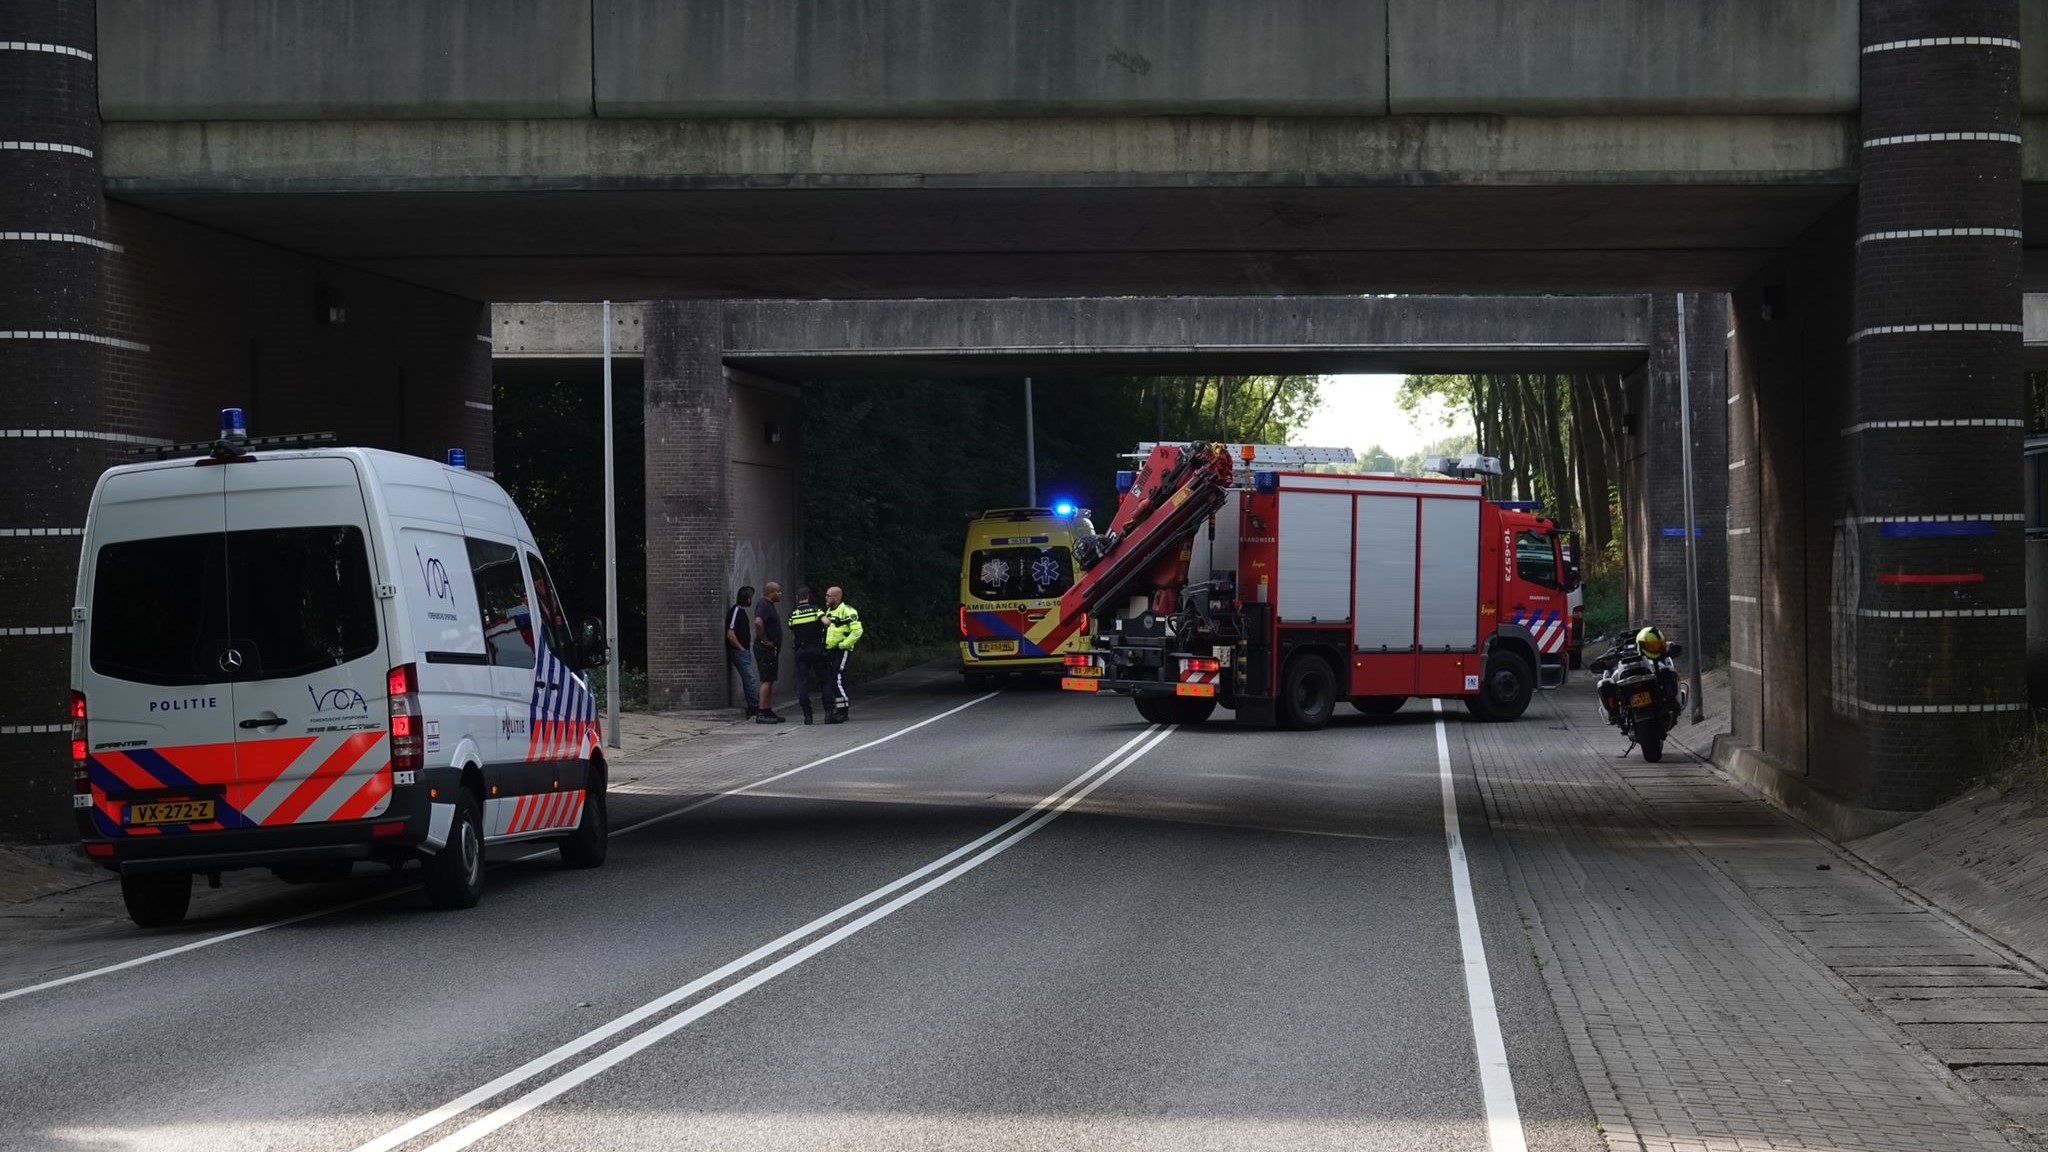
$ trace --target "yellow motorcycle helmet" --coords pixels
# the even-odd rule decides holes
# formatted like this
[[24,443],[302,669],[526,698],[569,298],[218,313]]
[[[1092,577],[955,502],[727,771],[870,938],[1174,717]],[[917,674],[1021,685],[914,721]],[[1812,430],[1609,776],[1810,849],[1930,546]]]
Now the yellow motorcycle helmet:
[[1667,643],[1661,632],[1653,625],[1642,628],[1636,636],[1636,646],[1639,652],[1648,659],[1659,660],[1665,657]]

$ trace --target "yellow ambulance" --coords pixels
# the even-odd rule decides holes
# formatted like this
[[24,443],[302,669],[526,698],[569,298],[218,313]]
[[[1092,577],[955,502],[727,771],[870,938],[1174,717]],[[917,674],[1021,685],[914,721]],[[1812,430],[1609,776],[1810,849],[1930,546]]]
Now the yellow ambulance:
[[1060,619],[1059,599],[1076,578],[1071,546],[1078,537],[1095,532],[1086,510],[1062,501],[1050,507],[991,509],[969,522],[962,557],[959,621],[962,670],[969,688],[983,688],[994,674],[1061,671],[1063,654],[1087,646],[1086,618]]

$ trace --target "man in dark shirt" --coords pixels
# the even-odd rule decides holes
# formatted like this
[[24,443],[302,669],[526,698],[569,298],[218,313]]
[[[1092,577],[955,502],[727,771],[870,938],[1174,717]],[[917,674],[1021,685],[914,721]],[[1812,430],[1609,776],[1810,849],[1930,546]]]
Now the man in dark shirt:
[[740,678],[746,718],[754,718],[758,712],[759,687],[754,667],[751,646],[751,607],[754,597],[754,589],[750,586],[742,586],[737,591],[734,605],[729,611],[725,636],[729,663]]
[[761,596],[755,603],[755,626],[754,660],[759,682],[757,723],[780,724],[784,720],[772,709],[773,684],[779,677],[779,659],[783,635],[782,625],[776,606],[782,597],[779,584],[771,581],[764,586]]
[[797,607],[788,612],[788,645],[797,650],[797,703],[803,704],[803,722],[811,725],[811,685],[817,685],[817,700],[829,711],[832,703],[825,696],[825,610],[811,603],[811,589],[801,585],[797,590]]
[[805,724],[814,723],[810,695],[815,682],[823,706],[829,710],[831,704],[826,695],[825,679],[826,669],[826,622],[824,610],[813,603],[811,589],[801,585],[797,590],[797,603],[789,614],[788,625],[791,645],[794,651],[797,688]]

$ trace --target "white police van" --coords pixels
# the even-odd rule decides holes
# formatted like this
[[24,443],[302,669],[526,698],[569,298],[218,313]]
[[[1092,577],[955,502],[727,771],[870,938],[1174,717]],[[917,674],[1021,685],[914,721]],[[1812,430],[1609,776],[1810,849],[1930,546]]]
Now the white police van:
[[134,922],[153,927],[184,918],[195,875],[263,865],[292,880],[339,878],[362,859],[397,864],[421,857],[430,899],[444,907],[470,907],[481,895],[486,847],[523,841],[556,841],[567,866],[597,867],[607,851],[606,774],[597,707],[582,671],[603,661],[604,637],[594,620],[573,634],[527,524],[500,486],[463,468],[458,449],[448,465],[388,451],[324,446],[325,437],[248,438],[240,409],[225,409],[219,441],[160,450],[159,459],[109,469],[92,494],[73,611],[72,748],[75,811],[87,854],[118,874]]

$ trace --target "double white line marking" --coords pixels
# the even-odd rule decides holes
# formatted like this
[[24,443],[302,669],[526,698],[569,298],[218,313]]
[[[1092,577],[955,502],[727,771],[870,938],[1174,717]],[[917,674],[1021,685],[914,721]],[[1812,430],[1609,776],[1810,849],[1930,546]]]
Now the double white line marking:
[[1173,731],[1154,724],[1058,790],[989,833],[507,1073],[357,1148],[354,1152],[388,1152],[459,1117],[503,1093],[660,1014],[826,929],[833,930],[595,1057],[527,1091],[430,1146],[427,1152],[453,1152],[467,1147],[631,1057],[975,869],[1043,828],[1152,750]]

